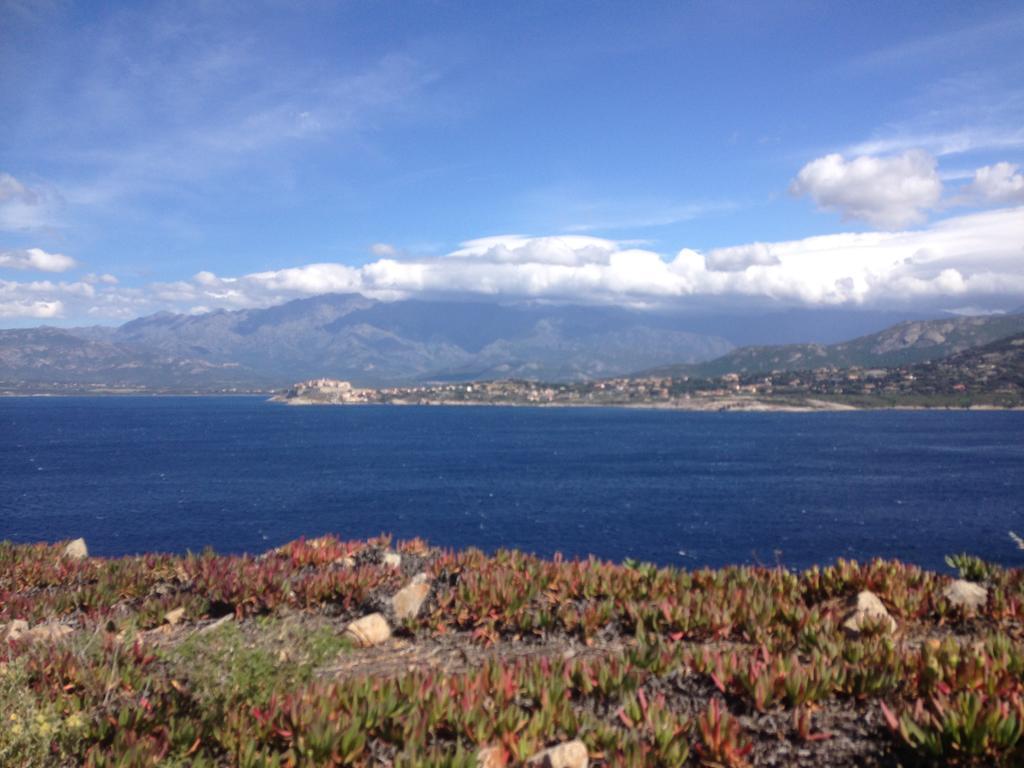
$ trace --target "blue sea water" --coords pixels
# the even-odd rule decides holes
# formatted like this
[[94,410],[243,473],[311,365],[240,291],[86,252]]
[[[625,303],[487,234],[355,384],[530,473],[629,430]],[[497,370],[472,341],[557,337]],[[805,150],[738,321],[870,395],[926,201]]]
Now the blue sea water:
[[387,532],[452,547],[517,547],[544,555],[627,557],[692,567],[747,562],[801,567],[846,558],[894,557],[939,569],[946,553],[968,551],[1006,564],[1024,565],[1024,554],[1009,540],[1009,529],[1024,534],[1024,412],[694,413],[612,409],[551,409],[476,407],[350,407],[290,408],[247,397],[97,397],[93,398],[0,398],[0,538],[23,542],[85,536],[94,555],[199,550],[208,544],[223,552],[259,552],[294,538],[333,532],[352,539]]

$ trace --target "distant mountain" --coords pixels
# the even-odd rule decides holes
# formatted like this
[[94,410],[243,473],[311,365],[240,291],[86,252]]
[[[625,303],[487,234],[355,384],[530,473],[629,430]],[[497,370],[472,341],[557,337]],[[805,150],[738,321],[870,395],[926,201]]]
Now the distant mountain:
[[361,386],[423,381],[507,377],[571,380],[617,375],[672,360],[699,362],[725,353],[734,346],[721,337],[690,332],[681,316],[608,307],[552,306],[418,301],[380,302],[357,295],[322,295],[269,308],[188,315],[161,313],[128,322],[118,328],[36,329],[4,332],[7,356],[0,359],[0,381],[118,382],[163,387],[221,387],[243,382],[253,386],[285,386],[298,379],[326,376],[350,380]]
[[[935,359],[1024,329],[1024,315],[906,322],[850,342],[735,349],[731,339],[792,338],[800,327],[812,330],[812,340],[833,337],[842,329],[878,327],[893,314],[795,311],[744,315],[699,316],[611,307],[470,302],[379,301],[354,294],[332,294],[291,301],[274,307],[187,315],[164,312],[130,321],[119,327],[47,328],[0,331],[0,389],[15,390],[121,387],[185,391],[285,387],[298,380],[323,377],[346,379],[359,386],[512,378],[552,381],[578,381],[627,375],[645,369],[710,377],[729,372],[859,365],[883,367]],[[713,333],[716,326],[729,330],[729,336]]]
[[233,364],[219,364],[143,351],[119,344],[93,338],[83,338],[68,331],[54,328],[0,330],[0,389],[36,389],[48,387],[59,390],[66,387],[97,385],[154,389],[183,390],[199,388],[205,390],[252,385],[260,379],[251,372]]
[[883,368],[900,366],[940,359],[1024,331],[1024,313],[903,322],[879,332],[836,344],[794,344],[771,346],[742,347],[713,360],[697,364],[684,363],[647,370],[644,374],[713,378],[729,373],[741,374],[804,370],[827,367],[846,368],[854,367]]

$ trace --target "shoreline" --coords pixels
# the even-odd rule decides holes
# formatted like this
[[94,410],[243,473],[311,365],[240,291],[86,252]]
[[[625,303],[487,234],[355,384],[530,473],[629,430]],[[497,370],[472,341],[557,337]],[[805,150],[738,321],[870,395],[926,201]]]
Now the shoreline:
[[434,407],[498,407],[546,409],[551,408],[605,408],[685,412],[734,413],[827,413],[901,411],[958,411],[1015,412],[1024,411],[1024,407],[981,404],[966,406],[934,406],[900,405],[858,406],[811,399],[807,404],[770,403],[763,401],[742,402],[735,400],[689,404],[663,403],[546,403],[467,401],[442,401],[436,400],[376,402],[334,402],[304,398],[289,398],[276,395],[267,399],[267,402],[292,407],[312,407],[345,406],[350,407],[383,406],[407,407],[411,406]]
[[550,403],[524,402],[453,401],[431,400],[375,402],[336,402],[303,398],[289,398],[278,394],[268,396],[268,392],[120,392],[103,391],[87,392],[7,392],[0,392],[0,400],[32,399],[115,398],[261,398],[267,403],[292,407],[340,406],[355,407],[374,406],[421,407],[496,407],[545,409],[554,408],[576,409],[581,408],[602,408],[688,412],[727,413],[825,413],[903,411],[1024,412],[1024,406],[1002,406],[983,403],[965,406],[945,405],[856,405],[811,399],[802,404],[778,403],[755,400],[730,399],[701,401],[697,399],[688,402],[612,403],[568,402]]

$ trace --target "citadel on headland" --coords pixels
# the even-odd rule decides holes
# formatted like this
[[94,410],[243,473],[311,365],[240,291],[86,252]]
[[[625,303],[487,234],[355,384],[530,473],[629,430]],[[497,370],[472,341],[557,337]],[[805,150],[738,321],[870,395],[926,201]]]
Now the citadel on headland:
[[344,380],[321,378],[299,382],[272,400],[294,405],[333,404],[452,405],[617,406],[672,408],[684,410],[838,410],[861,407],[1021,407],[1024,403],[1024,335],[1018,335],[933,362],[889,368],[825,367],[802,371],[774,371],[767,373],[727,373],[710,379],[680,375],[651,375],[578,382],[548,383],[517,379],[378,388],[359,388]]

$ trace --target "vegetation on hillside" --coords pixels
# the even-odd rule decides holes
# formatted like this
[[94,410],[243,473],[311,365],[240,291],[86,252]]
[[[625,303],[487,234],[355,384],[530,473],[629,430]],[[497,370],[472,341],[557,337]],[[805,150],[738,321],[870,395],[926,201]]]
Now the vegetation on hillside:
[[935,360],[988,344],[1003,338],[1024,332],[1024,313],[1018,312],[1006,314],[962,317],[901,323],[876,333],[831,345],[813,344],[792,344],[742,347],[710,361],[656,368],[646,374],[654,376],[685,376],[713,379],[728,373],[755,374],[776,371],[798,371],[829,367],[839,369],[855,368],[896,368]]
[[[579,738],[595,765],[1020,765],[1024,758],[1024,572],[958,558],[966,576],[985,579],[982,602],[971,609],[949,597],[950,577],[896,562],[838,563],[804,572],[748,567],[689,571],[632,562],[542,560],[517,552],[441,552],[414,540],[391,549],[388,538],[356,543],[329,537],[289,544],[260,556],[158,555],[112,559],[68,557],[60,546],[0,544],[0,623],[9,639],[0,645],[0,764],[121,766],[474,765],[485,756],[489,765],[520,764],[543,747]],[[395,636],[374,647],[358,648],[342,631],[352,620],[378,610],[390,619]],[[399,621],[391,596],[422,572],[430,588],[423,607]],[[848,601],[867,590],[878,596],[893,620],[874,614],[851,630]]]

